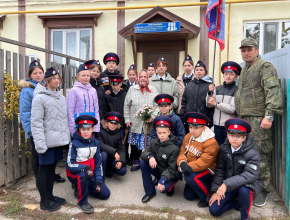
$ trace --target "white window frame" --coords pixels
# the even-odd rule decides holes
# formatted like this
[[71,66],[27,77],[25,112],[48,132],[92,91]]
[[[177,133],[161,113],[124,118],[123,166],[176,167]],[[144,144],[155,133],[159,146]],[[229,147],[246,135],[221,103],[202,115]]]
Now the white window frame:
[[257,20],[255,21],[244,21],[244,38],[246,38],[246,25],[249,24],[255,24],[259,23],[260,25],[260,29],[259,46],[259,54],[263,55],[264,53],[264,30],[265,24],[272,23],[278,23],[277,32],[278,33],[277,40],[277,49],[281,49],[282,37],[282,22],[290,22],[290,20]]
[[[75,29],[75,28],[73,29],[51,29],[51,47],[52,49],[50,50],[53,50],[53,32],[56,31],[62,31],[63,33],[63,54],[66,54],[66,49],[67,44],[66,39],[66,34],[70,32],[76,32],[76,37],[77,45],[76,50],[77,56],[75,57],[80,58],[80,49],[79,51],[80,44],[80,31],[90,31],[90,58],[88,59],[92,59],[92,51],[93,47],[92,42],[92,28],[79,28]],[[66,63],[66,59],[64,58],[62,58],[62,64],[64,64]],[[51,61],[53,61],[53,55],[51,55]],[[79,63],[77,60],[76,63],[77,67],[79,64]]]

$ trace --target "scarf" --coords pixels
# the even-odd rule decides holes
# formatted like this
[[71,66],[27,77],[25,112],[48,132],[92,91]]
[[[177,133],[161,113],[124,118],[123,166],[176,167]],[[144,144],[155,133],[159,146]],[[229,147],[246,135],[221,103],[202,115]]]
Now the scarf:
[[[148,86],[149,84],[149,75],[146,69],[142,69],[138,74],[138,76],[137,81],[138,79],[137,84],[139,84],[140,90],[142,93],[143,95],[144,93],[144,87],[146,91],[150,93],[151,93],[151,91]],[[139,82],[141,81],[139,81],[140,77],[140,74],[143,72],[145,72],[147,76],[147,84],[145,86],[141,86]]]

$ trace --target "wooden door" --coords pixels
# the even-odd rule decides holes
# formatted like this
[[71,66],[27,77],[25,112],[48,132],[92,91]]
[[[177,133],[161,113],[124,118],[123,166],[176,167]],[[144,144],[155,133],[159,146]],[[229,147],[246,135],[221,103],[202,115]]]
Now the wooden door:
[[143,52],[143,67],[147,69],[148,66],[150,62],[152,62],[156,63],[160,57],[164,57],[168,64],[167,72],[174,78],[176,79],[176,78],[179,74],[178,70],[179,58],[179,52]]

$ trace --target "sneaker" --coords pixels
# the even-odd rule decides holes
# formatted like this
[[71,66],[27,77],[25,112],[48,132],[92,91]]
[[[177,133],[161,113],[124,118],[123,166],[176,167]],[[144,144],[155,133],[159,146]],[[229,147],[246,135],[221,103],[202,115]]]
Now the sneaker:
[[174,188],[172,188],[168,193],[167,191],[166,196],[171,197],[174,193]]
[[66,180],[59,175],[60,174],[55,174],[54,179],[55,182],[60,183],[64,183],[65,181]]
[[77,205],[84,213],[89,214],[94,212],[94,208],[88,203],[87,203],[83,205],[81,205],[77,204]]
[[60,205],[64,205],[66,202],[66,200],[62,198],[55,196],[52,197],[54,198],[50,198],[50,200],[60,204]]
[[50,201],[46,204],[41,204],[40,202],[40,209],[43,210],[47,210],[51,212],[59,210],[61,207],[62,206],[58,203],[53,201]]
[[132,173],[133,172],[139,170],[140,168],[140,160],[135,160],[133,166],[131,168]]
[[254,206],[263,207],[266,203],[266,201],[268,197],[268,193],[262,190],[260,194],[254,199],[253,204]]
[[206,201],[205,200],[203,201],[200,200],[198,203],[198,206],[201,207],[208,207],[209,205],[210,204]]

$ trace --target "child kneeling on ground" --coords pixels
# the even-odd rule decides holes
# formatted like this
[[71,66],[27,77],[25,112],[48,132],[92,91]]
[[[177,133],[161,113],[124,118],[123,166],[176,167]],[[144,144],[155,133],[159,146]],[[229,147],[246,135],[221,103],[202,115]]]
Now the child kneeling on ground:
[[211,122],[209,118],[201,113],[194,112],[190,112],[185,115],[185,118],[189,126],[189,133],[185,137],[182,145],[180,150],[180,154],[178,158],[177,163],[180,172],[184,173],[184,179],[186,183],[184,190],[184,196],[186,199],[191,201],[200,198],[198,205],[200,207],[208,207],[208,203],[206,199],[210,192],[210,186],[212,179],[215,170],[219,147],[215,139],[215,134],[205,125]]
[[[121,124],[119,124],[123,121],[121,113],[111,111],[107,113],[104,118],[101,122],[101,126],[100,135],[97,137],[100,143],[102,155],[102,163],[104,172],[107,178],[111,178],[113,173],[120,176],[124,176],[127,172],[126,165],[126,150],[123,143],[123,139],[121,134],[119,131]],[[105,176],[103,176],[103,180],[105,183]]]
[[232,118],[234,119],[228,119],[225,123],[225,127],[227,131],[227,138],[224,144],[220,148],[215,174],[211,188],[211,194],[208,198],[210,207],[209,208],[210,213],[215,216],[220,216],[226,211],[234,208],[240,211],[242,220],[249,219],[249,212],[254,198],[260,193],[263,186],[263,181],[259,178],[260,166],[260,155],[254,148],[253,138],[250,133],[252,129],[249,123],[241,119]]
[[142,198],[142,202],[146,203],[152,198],[156,195],[155,186],[152,180],[151,174],[160,181],[158,181],[157,189],[162,193],[166,193],[167,196],[172,196],[174,192],[174,185],[177,181],[176,178],[177,168],[176,161],[178,157],[179,153],[179,149],[176,144],[177,138],[170,133],[174,128],[174,124],[171,118],[167,116],[157,116],[153,121],[153,128],[156,129],[157,134],[158,138],[151,140],[150,144],[141,155],[141,160],[140,164],[142,175],[144,189],[146,195]]
[[81,115],[76,118],[75,123],[78,127],[78,130],[74,133],[72,143],[70,146],[67,158],[66,169],[67,176],[70,182],[74,185],[75,191],[75,196],[78,200],[77,206],[82,209],[84,213],[93,213],[94,209],[87,201],[89,195],[93,196],[99,199],[104,200],[108,199],[110,195],[110,191],[107,187],[102,180],[102,158],[100,152],[100,145],[99,141],[95,139],[94,134],[93,136],[94,127],[98,122],[96,118],[92,116],[88,115]]

